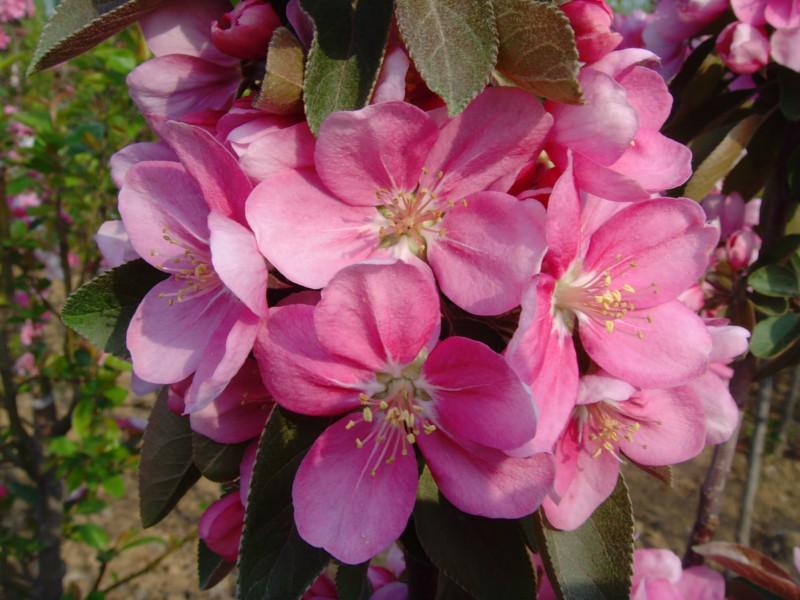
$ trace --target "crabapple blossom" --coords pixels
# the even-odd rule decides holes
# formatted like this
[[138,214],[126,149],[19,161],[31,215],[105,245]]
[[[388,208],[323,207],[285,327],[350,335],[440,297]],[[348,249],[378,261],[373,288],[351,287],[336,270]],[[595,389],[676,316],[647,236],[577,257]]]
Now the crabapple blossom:
[[725,596],[725,580],[721,574],[705,566],[698,566],[682,569],[680,560],[673,552],[663,549],[638,549],[634,552],[633,573],[631,600],[671,600],[677,598],[685,600],[723,600]]
[[271,6],[262,0],[243,0],[232,10],[224,14],[211,25],[211,39],[214,46],[225,54],[242,59],[263,59],[266,55],[270,39],[275,29],[281,25],[280,19]]
[[740,74],[752,74],[766,65],[769,60],[769,42],[766,35],[762,29],[747,23],[736,22],[728,25],[719,35],[716,42],[716,49],[726,66],[734,72]]
[[498,518],[517,518],[534,511],[551,486],[552,457],[542,454],[513,459],[503,452],[524,445],[535,433],[536,418],[529,392],[502,357],[481,343],[457,336],[439,342],[439,302],[434,282],[425,267],[398,262],[387,264],[357,264],[341,270],[323,290],[318,305],[295,304],[272,309],[268,326],[261,330],[255,349],[264,380],[275,401],[291,411],[313,415],[344,415],[325,430],[313,444],[298,469],[293,488],[295,519],[300,536],[312,545],[322,547],[343,562],[356,564],[372,557],[396,539],[404,529],[414,504],[418,475],[413,447],[417,445],[442,493],[458,508],[469,513]]
[[614,19],[614,13],[604,0],[572,0],[560,5],[560,9],[566,14],[575,33],[577,47],[580,60],[587,62],[595,62],[617,47],[622,40],[622,35],[610,30]]

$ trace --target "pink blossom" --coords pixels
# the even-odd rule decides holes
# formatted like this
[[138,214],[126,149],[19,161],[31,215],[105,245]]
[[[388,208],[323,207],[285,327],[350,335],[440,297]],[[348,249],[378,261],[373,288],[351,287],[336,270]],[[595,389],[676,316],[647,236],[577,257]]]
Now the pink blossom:
[[124,263],[139,258],[139,256],[136,252],[131,244],[123,223],[121,220],[111,220],[103,223],[95,236],[95,241],[103,258],[104,266],[108,268],[113,268],[119,266]]
[[672,188],[686,181],[691,173],[691,153],[687,147],[658,133],[670,113],[672,98],[661,75],[640,63],[656,58],[649,52],[638,49],[626,49],[609,53],[602,59],[582,69],[580,79],[586,102],[580,106],[548,102],[547,106],[555,120],[547,145],[548,156],[563,170],[566,166],[568,150],[572,152],[574,173],[581,189],[609,200],[626,201],[646,199],[653,193]]
[[725,243],[725,248],[728,261],[733,268],[737,270],[744,270],[757,260],[761,246],[761,238],[751,229],[741,229],[730,236]]
[[643,39],[643,33],[652,15],[636,8],[627,14],[619,13],[614,14],[614,28],[623,38],[617,49],[634,48],[641,48],[645,47],[645,43]]
[[476,314],[499,314],[518,305],[525,281],[537,268],[545,247],[542,232],[544,215],[539,202],[522,202],[500,191],[489,191],[496,180],[519,169],[537,152],[552,121],[533,97],[517,89],[487,88],[460,116],[448,121],[440,130],[433,118],[412,104],[388,101],[356,111],[332,113],[321,126],[314,155],[316,171],[285,171],[261,182],[247,203],[247,216],[263,254],[286,278],[310,288],[322,288],[339,269],[362,260],[396,258],[409,261],[420,257],[428,261],[443,292],[459,306]]
[[637,549],[634,554],[633,574],[631,600],[671,600],[679,598],[683,600],[725,600],[725,580],[721,574],[705,566],[696,566],[683,570],[679,559],[672,551],[661,549]]
[[34,355],[30,352],[25,352],[17,358],[14,364],[14,370],[17,375],[24,377],[32,377],[37,376],[39,372]]
[[559,7],[567,15],[574,30],[580,60],[586,62],[593,62],[600,59],[619,45],[623,37],[618,33],[610,31],[614,18],[614,13],[604,0],[570,0]]
[[731,5],[736,16],[739,20],[752,25],[761,25],[768,24],[777,29],[788,29],[800,26],[800,1],[796,0],[731,0]]
[[128,169],[139,162],[150,161],[169,161],[174,162],[179,160],[176,154],[166,143],[141,142],[127,145],[112,155],[109,164],[111,171],[111,176],[115,184],[118,188],[122,187]]
[[225,54],[242,59],[264,59],[267,54],[268,45],[275,29],[281,25],[280,19],[271,6],[262,0],[243,0],[231,11],[224,14],[211,24],[211,40],[216,47]]
[[11,40],[6,31],[0,26],[0,51],[7,49],[10,44]]
[[32,0],[0,0],[0,23],[19,20],[31,16],[35,15],[35,6]]
[[722,239],[727,239],[733,232],[742,228],[745,224],[745,203],[740,194],[735,192],[728,195],[718,194],[712,194],[704,198],[701,203],[709,221],[718,221],[720,229],[720,235]]
[[208,548],[221,557],[227,562],[234,563],[238,555],[238,550],[242,531],[244,516],[244,508],[237,492],[232,492],[211,504],[201,517],[198,526],[200,538],[204,541]]
[[772,58],[778,63],[795,71],[800,72],[800,26],[775,30],[770,40]]
[[43,326],[40,324],[34,324],[31,319],[26,319],[20,330],[20,343],[26,346],[30,346],[35,342],[37,338],[41,336],[43,332]]
[[324,548],[341,561],[354,564],[368,560],[402,533],[415,502],[418,474],[413,444],[418,445],[441,491],[459,510],[494,518],[513,518],[528,514],[538,506],[551,483],[552,457],[543,454],[512,459],[503,452],[522,445],[534,435],[536,419],[529,393],[502,357],[481,343],[457,336],[438,342],[440,318],[438,293],[429,272],[419,266],[397,262],[389,264],[358,264],[343,269],[326,286],[317,305],[295,304],[272,309],[268,327],[261,329],[255,350],[265,383],[278,404],[304,415],[344,415],[320,435],[301,463],[292,488],[297,530],[308,543]]
[[752,74],[764,67],[769,62],[769,42],[763,29],[746,23],[734,22],[725,27],[718,37],[716,43],[716,49],[726,66],[734,72],[740,74]]
[[549,521],[557,528],[571,530],[579,527],[612,492],[618,479],[620,463],[627,457],[639,464],[653,466],[670,465],[693,458],[703,449],[705,438],[703,408],[699,398],[688,389],[676,388],[668,390],[637,390],[626,382],[601,375],[588,375],[581,379],[578,402],[567,427],[555,446],[556,473],[553,494],[545,499],[543,507]]
[[146,381],[165,384],[179,382],[195,374],[186,395],[187,411],[194,412],[209,404],[227,385],[243,364],[252,346],[260,319],[266,315],[266,266],[257,251],[253,236],[243,223],[244,202],[252,186],[233,158],[211,135],[196,127],[175,122],[167,122],[161,133],[180,158],[180,162],[148,161],[137,163],[128,170],[119,197],[119,211],[133,247],[141,257],[169,275],[146,295],[134,314],[127,333],[127,345],[131,353],[135,373]]

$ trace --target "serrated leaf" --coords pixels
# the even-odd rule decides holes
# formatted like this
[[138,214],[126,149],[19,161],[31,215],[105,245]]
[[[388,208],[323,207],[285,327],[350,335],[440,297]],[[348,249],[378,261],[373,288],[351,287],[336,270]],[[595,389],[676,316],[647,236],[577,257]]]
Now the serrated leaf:
[[554,529],[546,523],[541,511],[532,517],[536,545],[543,559],[549,580],[560,600],[592,600],[626,598],[630,596],[634,540],[633,535],[634,523],[630,500],[624,480],[621,475],[614,492],[589,518],[582,526],[573,531],[562,531]]
[[102,274],[79,288],[68,298],[61,315],[65,324],[103,350],[123,358],[130,358],[125,342],[128,325],[137,307],[149,290],[168,276],[151,266],[141,258],[124,264]]
[[302,102],[305,54],[304,48],[297,38],[285,27],[280,27],[275,30],[270,41],[264,78],[258,95],[254,103],[254,107],[271,113],[284,115],[297,113],[301,111],[303,106]]
[[729,173],[746,154],[746,147],[757,130],[763,120],[763,116],[754,114],[747,117],[735,125],[725,136],[720,143],[697,168],[685,188],[685,195],[695,200],[700,201],[708,194],[715,185]]
[[58,5],[42,31],[31,63],[28,68],[29,75],[41,70],[51,67],[82,53],[135,22],[161,4],[165,0],[62,0]]
[[144,435],[139,470],[140,515],[143,527],[147,528],[161,521],[200,477],[200,473],[193,463],[192,456],[192,433],[189,423],[189,419],[175,415],[168,408],[166,391],[161,391],[151,413]]
[[237,444],[222,444],[208,438],[196,432],[192,432],[192,448],[193,462],[204,477],[216,482],[225,482],[232,481],[239,477],[239,466],[247,443]]
[[782,315],[768,318],[756,324],[750,342],[750,350],[756,356],[762,358],[771,358],[781,354],[793,345],[800,337],[800,313],[789,313]]
[[415,66],[429,88],[445,100],[451,115],[460,113],[473,98],[481,92],[488,81],[498,56],[498,35],[492,2],[488,0],[396,0],[396,18],[403,39]]
[[221,557],[208,548],[203,539],[198,539],[198,576],[199,588],[204,591],[211,589],[224,579],[234,568],[236,564],[227,562]]
[[749,275],[748,280],[748,284],[757,292],[766,296],[779,297],[792,297],[800,295],[800,288],[798,285],[798,280],[793,270],[779,265],[767,265],[756,270]]
[[337,570],[335,581],[338,600],[368,600],[371,595],[371,587],[367,576],[369,561],[356,565],[341,564]]
[[310,546],[300,538],[294,525],[291,492],[294,475],[307,450],[328,424],[328,420],[297,415],[277,407],[273,412],[260,440],[252,476],[239,554],[239,568],[238,597],[242,600],[292,599],[300,597],[329,562],[329,556],[325,551]]
[[580,67],[574,32],[567,17],[556,4],[534,0],[494,0],[500,44],[496,69],[521,87],[535,94],[561,102],[577,104],[581,102],[581,89],[577,78]]
[[423,548],[434,565],[450,579],[478,600],[493,600],[497,598],[536,599],[536,580],[527,552],[522,531],[515,520],[490,519],[465,514],[454,507],[439,492],[430,472],[426,467],[420,478],[414,515],[416,531]]
[[371,0],[358,2],[354,11],[349,0],[301,0],[302,8],[311,18],[315,25],[314,37],[306,65],[303,85],[305,112],[311,130],[316,134],[323,120],[333,111],[358,109],[366,105],[372,94],[384,56],[392,15],[392,0]]

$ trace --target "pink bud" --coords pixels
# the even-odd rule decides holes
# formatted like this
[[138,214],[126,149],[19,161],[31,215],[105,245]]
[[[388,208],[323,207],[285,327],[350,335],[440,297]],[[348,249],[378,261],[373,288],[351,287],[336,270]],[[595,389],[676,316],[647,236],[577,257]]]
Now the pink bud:
[[244,516],[244,509],[240,500],[238,492],[233,492],[214,502],[201,516],[198,526],[200,537],[210,549],[228,562],[234,563],[238,555],[238,549],[242,531]]
[[749,74],[754,73],[766,65],[769,60],[769,41],[761,28],[746,23],[734,22],[725,27],[718,37],[716,43],[716,48],[725,65],[734,72],[740,74]]
[[726,248],[729,262],[734,269],[740,270],[746,268],[757,260],[761,244],[761,239],[756,233],[749,229],[742,229],[732,234],[728,239],[726,243]]
[[745,208],[745,204],[742,198],[738,193],[735,192],[729,195],[716,194],[710,195],[702,200],[701,205],[710,221],[719,220],[720,234],[722,239],[727,239],[730,235],[744,226]]
[[8,489],[5,485],[0,484],[0,501],[4,500],[9,494]]
[[614,17],[613,12],[604,0],[571,0],[560,7],[567,16],[575,32],[579,58],[585,62],[595,62],[607,54],[619,45],[623,39],[620,34],[610,30]]
[[266,55],[270,39],[275,29],[281,25],[281,21],[271,6],[260,0],[244,0],[231,11],[226,13],[211,25],[211,38],[214,45],[221,51],[229,55],[243,59],[263,59]]
[[183,416],[185,409],[185,401],[184,399],[186,392],[191,384],[192,378],[190,377],[182,381],[171,385],[169,387],[167,398],[167,405],[170,411],[179,416]]

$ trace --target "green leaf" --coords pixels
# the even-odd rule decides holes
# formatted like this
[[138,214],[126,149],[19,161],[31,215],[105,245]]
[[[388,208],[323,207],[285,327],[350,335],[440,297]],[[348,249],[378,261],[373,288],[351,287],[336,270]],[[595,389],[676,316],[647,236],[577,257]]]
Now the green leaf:
[[225,482],[232,481],[239,477],[239,467],[246,444],[221,444],[193,431],[192,436],[192,445],[193,461],[204,477],[216,482]]
[[369,600],[372,590],[367,575],[369,561],[356,565],[341,564],[338,568],[335,579],[337,595],[339,600]]
[[633,517],[629,494],[621,474],[615,490],[581,527],[573,531],[562,531],[554,529],[546,523],[541,511],[531,517],[536,546],[541,554],[550,581],[559,598],[563,600],[590,600],[628,598],[630,594],[634,540],[633,535]]
[[780,83],[780,109],[786,119],[790,121],[795,121],[800,120],[800,74],[786,67],[780,67],[778,74],[778,79]]
[[404,41],[415,66],[430,89],[444,99],[451,115],[460,113],[473,98],[481,92],[488,81],[498,56],[498,35],[492,2],[488,0],[396,0],[396,19]]
[[299,598],[327,565],[330,557],[323,550],[310,546],[300,538],[294,525],[291,497],[292,484],[297,468],[308,449],[328,424],[328,420],[297,415],[278,408],[273,413],[261,437],[252,475],[239,555],[239,599],[244,600],[289,599]]
[[123,478],[120,474],[114,474],[102,481],[102,487],[107,493],[113,497],[118,498],[122,497],[125,491],[125,486]]
[[171,412],[167,405],[167,393],[163,390],[159,395],[150,416],[143,440],[139,471],[140,516],[144,528],[149,527],[161,521],[200,477],[200,473],[192,462],[192,434],[188,418],[178,416]]
[[278,27],[272,35],[267,56],[265,75],[257,98],[254,103],[254,107],[275,114],[293,114],[302,111],[303,106],[302,101],[305,53],[302,45],[292,33],[284,27]]
[[152,545],[169,546],[168,542],[163,538],[156,536],[143,536],[134,539],[120,546],[118,550],[120,553],[130,549],[145,545]]
[[748,298],[756,310],[767,316],[778,316],[787,312],[789,308],[789,304],[786,298],[776,297],[770,297],[753,292],[748,294]]
[[306,116],[311,129],[316,134],[323,120],[333,111],[358,109],[366,105],[371,97],[382,63],[392,16],[392,0],[367,0],[359,2],[354,11],[349,0],[301,0],[302,8],[311,18],[315,25],[314,38],[308,56],[303,87]]
[[104,273],[81,287],[68,298],[62,313],[62,318],[65,324],[105,351],[124,358],[129,357],[125,342],[128,325],[138,305],[145,295],[158,283],[166,278],[166,274],[153,268],[143,260],[139,259],[124,264]]
[[781,354],[793,345],[800,337],[800,313],[789,313],[782,315],[768,318],[757,323],[753,331],[750,343],[750,350],[756,356],[762,358],[771,358]]
[[60,63],[84,52],[138,20],[161,4],[165,0],[61,0],[41,33],[32,61],[28,68],[29,75]]
[[781,297],[791,297],[800,295],[800,289],[797,278],[792,269],[776,265],[768,265],[758,269],[749,275],[748,280],[748,284],[756,291],[766,296]]
[[577,78],[580,67],[574,32],[567,17],[556,4],[534,0],[494,0],[500,43],[497,69],[521,87],[535,94],[561,102],[577,104],[581,102],[581,90]]
[[465,514],[450,504],[439,492],[427,467],[421,475],[414,512],[416,531],[422,546],[435,566],[450,579],[478,600],[493,600],[497,598],[536,599],[536,580],[525,545],[524,537],[517,521],[485,518]]
[[101,527],[93,523],[75,525],[74,531],[75,538],[83,542],[97,550],[104,550],[108,545],[109,540],[107,532]]
[[436,594],[435,600],[473,600],[473,596],[470,595],[442,573],[440,573],[437,583]]
[[204,591],[212,588],[225,578],[234,568],[236,564],[227,562],[221,557],[208,548],[203,539],[198,539],[198,574],[199,588]]
[[87,437],[90,433],[90,429],[94,410],[94,401],[90,398],[83,398],[77,404],[72,414],[71,421],[73,429],[78,437],[82,439]]

